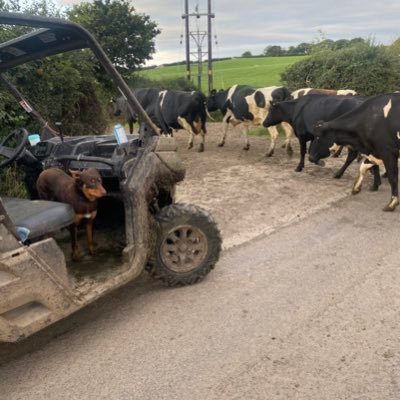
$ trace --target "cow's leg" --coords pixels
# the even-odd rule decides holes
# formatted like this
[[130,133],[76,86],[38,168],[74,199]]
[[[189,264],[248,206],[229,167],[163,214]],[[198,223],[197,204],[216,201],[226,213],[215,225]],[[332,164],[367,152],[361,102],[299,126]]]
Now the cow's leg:
[[186,148],[190,149],[193,148],[194,138],[194,134],[192,130],[189,130],[189,136],[188,147]]
[[[182,117],[178,117],[177,119],[178,123],[182,126],[182,128],[186,130],[189,134],[188,149],[191,149],[193,146],[195,133],[193,128],[190,123],[188,123],[186,119]],[[200,144],[198,152],[199,151],[200,152],[204,151],[204,142]]]
[[334,175],[334,178],[338,179],[342,177],[343,174],[348,167],[355,159],[358,155],[358,152],[353,150],[348,149],[348,154],[344,164],[343,165]]
[[333,152],[331,156],[334,158],[338,158],[340,156],[344,146],[340,145],[342,146],[338,146],[338,148]]
[[367,159],[364,159],[361,164],[359,169],[359,173],[353,185],[352,191],[352,195],[357,194],[361,191],[362,183],[364,179],[366,173],[369,169],[373,167],[373,166],[372,162]]
[[219,147],[223,147],[225,143],[226,136],[228,129],[229,125],[229,121],[225,119],[223,121],[223,127],[221,135],[220,142],[218,144]]
[[133,121],[133,119],[129,119],[128,121],[129,129],[129,133],[132,134],[133,134],[134,119]]
[[387,172],[389,182],[391,186],[391,192],[392,196],[389,202],[383,209],[383,211],[393,211],[399,203],[398,188],[398,154],[394,154],[396,155],[391,155],[385,159],[383,159],[384,164]]
[[207,130],[206,132],[205,120],[201,122],[200,129],[199,129],[201,137],[201,144],[200,142],[199,147],[198,151],[200,152],[203,152],[205,148],[205,137]]
[[243,150],[249,150],[250,146],[248,135],[249,130],[248,126],[243,126],[242,129],[242,131],[244,139],[245,144],[243,148]]
[[380,174],[379,165],[373,165],[372,170],[372,174],[373,172],[374,179],[373,183],[369,188],[370,191],[376,191],[378,190],[380,185],[381,185],[381,179]]
[[205,119],[207,118],[204,118],[204,120],[199,120],[195,121],[194,126],[196,133],[196,134],[200,134],[201,138],[201,141],[198,148],[198,152],[204,152],[205,146],[205,135],[207,131],[206,132]]
[[304,139],[299,139],[300,147],[300,161],[298,165],[295,170],[296,172],[300,172],[303,170],[304,166],[305,155],[307,151],[307,141]]
[[276,139],[277,139],[279,133],[277,128],[276,126],[272,126],[268,128],[268,129],[271,139],[270,147],[269,148],[266,154],[266,157],[270,157],[273,155],[276,143]]
[[201,141],[198,148],[198,152],[204,152],[205,146],[205,132],[203,131],[200,132],[201,137]]
[[281,126],[285,133],[286,138],[283,146],[287,149],[286,150],[288,156],[292,156],[293,154],[293,150],[291,142],[291,140],[295,135],[294,131],[292,127],[289,123],[285,122],[283,122],[282,121]]

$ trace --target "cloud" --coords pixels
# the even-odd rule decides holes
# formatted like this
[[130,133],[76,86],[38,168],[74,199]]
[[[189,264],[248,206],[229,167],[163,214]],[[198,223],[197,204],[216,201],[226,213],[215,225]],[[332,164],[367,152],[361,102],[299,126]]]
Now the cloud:
[[[237,56],[248,50],[255,54],[260,54],[268,45],[280,45],[284,47],[295,46],[302,42],[313,42],[318,36],[320,31],[331,40],[350,39],[355,37],[372,38],[378,43],[389,44],[398,37],[398,22],[400,18],[400,2],[396,0],[382,0],[378,2],[367,2],[363,0],[287,0],[279,2],[267,2],[263,0],[247,0],[243,2],[228,0],[212,0],[212,10],[215,14],[212,24],[213,35],[217,36],[218,45],[214,45],[213,53],[215,57]],[[161,1],[157,0],[133,0],[133,4],[137,12],[146,14],[157,23],[162,32],[156,39],[156,53],[149,65],[180,61],[184,59],[184,44],[180,44],[180,35],[184,33],[184,21],[181,17],[184,11],[184,0]],[[206,17],[190,18],[190,30],[196,30],[199,23],[199,30],[205,30]],[[207,0],[189,0],[189,12],[193,12],[195,4],[199,4],[199,11],[204,14],[207,10]],[[58,0],[69,4],[77,0]],[[207,45],[205,39],[203,47],[205,52]]]

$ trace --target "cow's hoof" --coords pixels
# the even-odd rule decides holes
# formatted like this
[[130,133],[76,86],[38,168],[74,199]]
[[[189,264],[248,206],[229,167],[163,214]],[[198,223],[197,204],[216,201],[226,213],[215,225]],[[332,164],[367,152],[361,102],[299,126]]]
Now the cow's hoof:
[[361,192],[361,186],[357,188],[352,188],[351,194],[354,195],[355,195]]
[[295,170],[295,172],[301,172],[303,168],[301,166],[297,166]]
[[394,196],[392,196],[391,200],[383,209],[383,211],[394,211],[396,207],[399,203],[399,201],[398,197]]
[[204,145],[202,144],[200,144],[198,148],[198,152],[204,152]]
[[322,160],[320,160],[315,164],[321,167],[325,167],[325,162]]
[[189,144],[187,148],[189,150],[193,148],[193,144]]
[[223,147],[224,145],[224,143],[222,142],[220,143],[218,143],[218,147]]
[[386,205],[382,210],[385,212],[391,212],[395,210],[395,207],[391,207],[390,204]]
[[367,190],[372,191],[378,191],[379,189],[379,185],[373,184],[369,187],[369,189]]
[[72,261],[77,262],[79,262],[81,258],[79,253],[73,253],[71,259],[72,257]]
[[248,151],[250,149],[250,145],[247,145],[243,147],[243,150]]
[[272,149],[271,151],[267,152],[265,156],[267,157],[271,157],[274,153],[274,152]]
[[382,178],[387,178],[387,172],[385,172],[382,174]]
[[337,171],[333,176],[333,178],[338,179],[340,179],[342,177],[343,173],[339,171]]
[[289,157],[293,156],[293,152],[294,154],[292,147],[287,147],[286,150],[286,152]]

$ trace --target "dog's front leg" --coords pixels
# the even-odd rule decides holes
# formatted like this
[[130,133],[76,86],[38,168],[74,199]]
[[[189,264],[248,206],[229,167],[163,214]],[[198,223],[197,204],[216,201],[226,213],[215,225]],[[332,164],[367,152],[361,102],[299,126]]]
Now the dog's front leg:
[[88,219],[85,225],[85,227],[87,239],[88,246],[90,255],[94,256],[95,254],[95,252],[93,240],[93,221],[95,221],[91,218],[89,219]]

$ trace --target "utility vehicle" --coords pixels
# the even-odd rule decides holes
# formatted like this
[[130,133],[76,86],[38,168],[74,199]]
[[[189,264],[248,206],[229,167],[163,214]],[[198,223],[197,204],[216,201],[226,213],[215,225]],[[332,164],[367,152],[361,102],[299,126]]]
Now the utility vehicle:
[[[79,25],[65,20],[21,14],[0,12],[0,24],[32,27],[31,32],[0,45],[0,73],[4,74],[12,68],[27,62],[69,51],[90,48],[132,108],[139,113],[145,124],[139,135],[127,135],[127,142],[118,144],[115,135],[81,136],[56,135],[53,130],[43,130],[40,142],[32,146],[28,139],[30,133],[22,126],[17,127],[0,141],[0,169],[15,163],[24,169],[28,198],[10,198],[0,193],[0,342],[16,342],[65,317],[113,290],[135,279],[145,270],[169,286],[180,286],[198,282],[214,268],[221,250],[221,235],[215,222],[207,211],[194,205],[174,203],[175,184],[184,179],[185,170],[178,156],[174,139],[161,136],[103,50],[90,33]],[[94,231],[98,254],[94,256],[85,255],[78,263],[71,261],[68,227],[73,223],[74,212],[69,204],[37,200],[36,181],[41,170],[58,166],[64,170],[94,167],[99,171],[108,194],[100,200]],[[27,102],[22,102],[27,112],[33,111]]]

